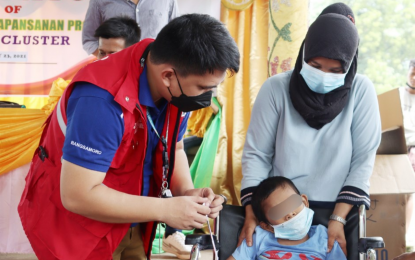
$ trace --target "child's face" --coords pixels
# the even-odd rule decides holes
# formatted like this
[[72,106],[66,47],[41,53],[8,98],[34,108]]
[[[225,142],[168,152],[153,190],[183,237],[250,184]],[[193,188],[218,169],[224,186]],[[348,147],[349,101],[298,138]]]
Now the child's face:
[[[286,187],[277,189],[273,191],[267,199],[263,202],[262,206],[265,214],[268,220],[271,225],[278,225],[283,223],[289,220],[297,215],[305,206],[308,207],[308,200],[306,195],[298,195],[291,187],[287,186]],[[280,212],[277,216],[275,213],[276,210]]]

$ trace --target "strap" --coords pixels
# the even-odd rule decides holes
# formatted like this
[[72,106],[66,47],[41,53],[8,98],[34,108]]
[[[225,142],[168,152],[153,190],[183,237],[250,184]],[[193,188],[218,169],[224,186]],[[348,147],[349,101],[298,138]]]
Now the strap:
[[168,133],[169,127],[170,113],[170,109],[168,106],[168,112],[167,116],[168,118],[167,125],[166,138],[160,135],[157,130],[155,126],[149,111],[149,109],[147,109],[146,114],[147,114],[147,118],[151,126],[158,137],[162,143],[163,147],[162,157],[163,163],[163,174],[162,181],[161,194],[164,195],[163,193],[168,190],[169,185],[168,180],[169,165],[168,148]]

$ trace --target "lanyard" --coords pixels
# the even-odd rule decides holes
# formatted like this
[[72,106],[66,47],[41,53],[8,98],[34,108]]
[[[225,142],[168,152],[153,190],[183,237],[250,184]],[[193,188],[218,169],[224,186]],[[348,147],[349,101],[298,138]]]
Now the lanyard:
[[167,125],[166,138],[160,135],[157,130],[155,126],[151,116],[149,112],[149,109],[147,109],[147,117],[150,124],[152,128],[162,143],[163,147],[162,157],[163,161],[163,170],[162,185],[161,189],[162,193],[168,189],[167,175],[169,168],[168,148],[167,141],[169,128],[170,110],[168,107],[168,118]]

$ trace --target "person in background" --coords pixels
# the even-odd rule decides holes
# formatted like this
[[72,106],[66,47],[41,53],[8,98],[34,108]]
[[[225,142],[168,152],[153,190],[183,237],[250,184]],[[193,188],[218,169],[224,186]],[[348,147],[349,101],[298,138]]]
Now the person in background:
[[399,88],[400,97],[403,115],[404,121],[404,125],[406,144],[407,144],[409,157],[413,168],[415,171],[415,59],[411,59],[409,63],[409,67],[407,77],[407,82],[405,86]]
[[136,44],[88,65],[79,71],[63,94],[59,102],[46,122],[39,145],[32,162],[18,209],[24,230],[35,252],[39,259],[149,259],[157,222],[163,222],[173,227],[183,229],[202,228],[207,221],[206,217],[215,218],[221,209],[225,198],[214,194],[210,188],[195,189],[191,180],[187,159],[183,149],[183,137],[189,112],[211,105],[212,90],[225,79],[228,70],[232,74],[239,71],[240,54],[236,44],[223,24],[208,15],[190,14],[176,18],[163,28],[155,40],[145,39]]
[[[408,153],[409,159],[414,170],[415,170],[415,58],[409,61],[409,66],[407,76],[407,81],[405,86],[399,88],[400,97],[401,103],[404,122],[404,127],[406,143],[408,149]],[[408,234],[408,233],[411,222],[412,217],[414,208],[413,195],[407,195],[406,218],[406,224],[407,242],[414,243],[413,238],[407,237],[413,234]]]
[[120,16],[126,16],[135,20],[140,27],[141,31],[141,39],[150,38],[155,38],[160,31],[166,24],[179,15],[178,5],[176,0],[101,0],[91,0],[84,21],[82,33],[82,42],[84,50],[89,54],[98,55],[98,39],[94,35],[96,29],[105,21],[113,17]]
[[141,31],[136,21],[128,17],[121,16],[108,19],[104,22],[95,30],[94,37],[98,38],[98,50],[97,59],[101,59],[107,56],[107,55],[115,53],[124,49],[136,43],[140,40]]

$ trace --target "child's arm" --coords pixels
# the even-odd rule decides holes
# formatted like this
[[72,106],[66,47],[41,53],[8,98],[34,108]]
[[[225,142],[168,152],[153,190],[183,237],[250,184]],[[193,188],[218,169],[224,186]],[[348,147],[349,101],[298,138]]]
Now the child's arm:
[[255,232],[253,236],[253,243],[251,247],[248,247],[245,239],[243,241],[240,246],[236,248],[234,252],[227,260],[255,260],[257,251],[255,240],[256,236]]

